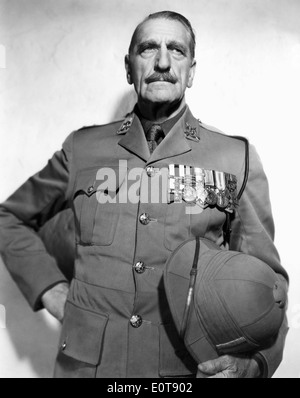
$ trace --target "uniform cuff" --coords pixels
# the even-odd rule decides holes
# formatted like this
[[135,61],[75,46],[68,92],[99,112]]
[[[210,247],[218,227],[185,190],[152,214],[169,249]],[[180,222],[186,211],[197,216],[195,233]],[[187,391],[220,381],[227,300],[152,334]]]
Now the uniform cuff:
[[260,378],[268,378],[268,366],[267,362],[265,358],[262,354],[258,352],[259,353],[255,353],[252,357],[257,363],[259,367],[260,375],[257,377]]
[[44,306],[42,302],[42,298],[45,293],[50,290],[54,287],[62,283],[65,283],[69,285],[69,284],[68,280],[64,279],[63,279],[53,283],[43,290],[38,296],[33,304],[33,310],[36,312],[41,310],[44,309]]
[[32,309],[36,311],[43,309],[43,305],[41,301],[41,298],[44,293],[52,287],[62,282],[69,283],[65,276],[63,274],[58,268],[55,260],[45,252],[41,252],[36,255],[26,256],[22,258],[5,254],[4,262],[9,265],[9,270],[12,277],[27,300]]

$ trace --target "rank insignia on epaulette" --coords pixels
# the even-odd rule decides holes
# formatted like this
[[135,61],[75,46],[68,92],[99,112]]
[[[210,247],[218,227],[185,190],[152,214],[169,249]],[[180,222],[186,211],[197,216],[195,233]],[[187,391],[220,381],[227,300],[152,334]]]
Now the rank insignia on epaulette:
[[127,133],[131,126],[133,122],[133,117],[134,116],[130,115],[124,121],[120,127],[117,132],[118,135],[125,134]]
[[197,128],[195,127],[190,126],[187,122],[186,124],[186,130],[184,132],[186,139],[188,139],[198,143],[200,141],[200,137],[199,137],[197,132]]

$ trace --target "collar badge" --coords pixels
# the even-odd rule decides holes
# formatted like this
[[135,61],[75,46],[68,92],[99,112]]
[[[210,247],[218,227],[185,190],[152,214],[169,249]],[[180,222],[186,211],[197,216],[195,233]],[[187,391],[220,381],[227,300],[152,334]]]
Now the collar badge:
[[117,133],[118,135],[125,134],[127,133],[131,126],[133,122],[133,116],[128,116],[124,121],[121,126],[118,130]]
[[184,132],[186,139],[188,139],[198,143],[200,142],[200,138],[197,133],[197,128],[195,127],[190,126],[187,122],[186,125],[186,130]]

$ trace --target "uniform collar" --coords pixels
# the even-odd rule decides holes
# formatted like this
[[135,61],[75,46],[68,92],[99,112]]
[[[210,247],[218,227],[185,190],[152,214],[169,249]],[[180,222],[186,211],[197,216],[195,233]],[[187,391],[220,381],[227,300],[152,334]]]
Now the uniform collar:
[[191,141],[186,137],[187,125],[193,129],[199,134],[200,132],[199,122],[193,116],[188,106],[187,106],[182,116],[171,129],[165,138],[150,157],[149,149],[143,128],[138,116],[133,113],[125,120],[130,120],[130,126],[126,127],[126,129],[122,131],[122,126],[118,133],[121,134],[126,134],[119,140],[119,145],[138,156],[148,164],[149,164],[168,158],[177,156],[188,152],[192,150]]
[[168,119],[162,123],[153,123],[153,121],[147,119],[142,116],[137,106],[135,107],[134,111],[135,113],[138,117],[142,125],[145,135],[147,135],[147,133],[153,125],[154,124],[159,124],[161,127],[165,136],[170,132],[173,127],[181,118],[185,112],[185,111],[187,107],[186,104],[183,109],[175,116],[169,119]]

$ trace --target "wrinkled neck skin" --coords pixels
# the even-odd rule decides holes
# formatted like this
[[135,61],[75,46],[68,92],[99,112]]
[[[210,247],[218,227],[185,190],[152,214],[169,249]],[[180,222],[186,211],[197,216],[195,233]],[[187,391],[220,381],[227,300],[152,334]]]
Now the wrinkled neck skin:
[[184,96],[181,100],[173,103],[161,103],[147,102],[140,99],[138,101],[138,107],[141,114],[145,119],[153,121],[153,123],[157,123],[159,124],[171,118],[176,116],[183,109],[186,104],[185,98]]

